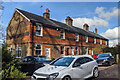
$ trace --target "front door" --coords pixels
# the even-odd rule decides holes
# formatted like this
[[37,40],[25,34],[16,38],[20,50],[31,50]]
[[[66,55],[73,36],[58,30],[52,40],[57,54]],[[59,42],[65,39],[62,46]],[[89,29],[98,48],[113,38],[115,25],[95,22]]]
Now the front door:
[[69,48],[67,48],[67,55],[69,55]]
[[50,47],[45,47],[45,54],[46,58],[50,58]]

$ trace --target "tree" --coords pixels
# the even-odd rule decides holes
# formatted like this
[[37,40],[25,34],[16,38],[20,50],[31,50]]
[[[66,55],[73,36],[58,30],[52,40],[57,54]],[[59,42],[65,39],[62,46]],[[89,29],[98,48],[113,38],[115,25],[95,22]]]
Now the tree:
[[27,73],[24,73],[19,70],[20,66],[21,67],[19,62],[18,64],[18,61],[15,57],[15,55],[12,55],[7,49],[7,45],[3,45],[2,48],[2,72],[0,73],[2,76],[2,80],[6,80],[8,78],[17,78],[17,80],[19,80],[19,78],[25,78]]

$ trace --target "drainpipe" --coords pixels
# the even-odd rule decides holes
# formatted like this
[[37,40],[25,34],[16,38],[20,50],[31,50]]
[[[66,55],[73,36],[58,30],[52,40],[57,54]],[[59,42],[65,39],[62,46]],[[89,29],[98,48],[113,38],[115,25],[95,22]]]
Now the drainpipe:
[[35,25],[34,21],[31,21],[31,48],[32,56],[34,56],[34,25]]

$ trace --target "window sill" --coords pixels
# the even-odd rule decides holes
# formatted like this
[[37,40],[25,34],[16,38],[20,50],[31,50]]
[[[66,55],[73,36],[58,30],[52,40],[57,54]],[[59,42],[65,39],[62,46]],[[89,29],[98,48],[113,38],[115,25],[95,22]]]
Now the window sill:
[[35,35],[37,36],[41,36],[42,37],[44,35]]
[[20,57],[15,57],[18,58],[22,58]]

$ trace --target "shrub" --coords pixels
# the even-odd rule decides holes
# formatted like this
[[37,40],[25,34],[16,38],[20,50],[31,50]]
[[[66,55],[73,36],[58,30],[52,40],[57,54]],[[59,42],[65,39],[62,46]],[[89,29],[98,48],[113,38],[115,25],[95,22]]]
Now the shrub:
[[18,61],[15,57],[15,55],[12,55],[7,49],[7,45],[3,45],[2,48],[2,72],[0,73],[2,76],[2,80],[5,80],[11,78],[17,78],[17,80],[20,78],[25,78],[27,73],[24,73],[19,70],[20,66],[21,67],[19,62],[18,64]]

